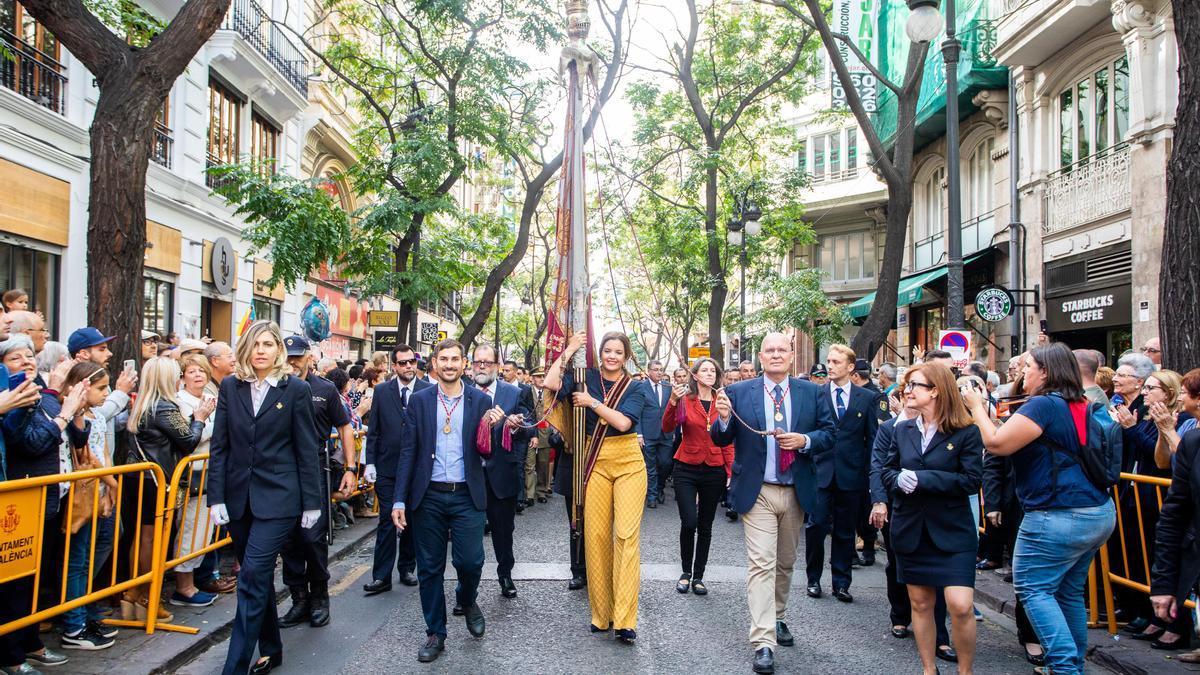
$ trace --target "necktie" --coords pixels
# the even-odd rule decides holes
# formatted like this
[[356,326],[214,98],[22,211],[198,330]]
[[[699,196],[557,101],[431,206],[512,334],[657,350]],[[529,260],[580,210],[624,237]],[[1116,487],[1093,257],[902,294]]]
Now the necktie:
[[402,409],[406,409],[407,405],[409,391],[407,387],[401,387],[402,399],[401,403]]
[[837,416],[839,419],[843,417],[846,411],[846,406],[845,406],[843,389],[840,387],[836,387],[836,408]]
[[[778,467],[777,474],[780,478],[788,471],[794,459],[795,450],[785,450],[779,447],[778,441],[776,441],[777,467]],[[782,387],[777,384],[773,390],[773,399],[776,403],[776,409],[781,413],[785,413]],[[785,419],[775,419],[774,424],[775,428],[781,432],[787,432],[786,418],[786,414],[780,415]]]

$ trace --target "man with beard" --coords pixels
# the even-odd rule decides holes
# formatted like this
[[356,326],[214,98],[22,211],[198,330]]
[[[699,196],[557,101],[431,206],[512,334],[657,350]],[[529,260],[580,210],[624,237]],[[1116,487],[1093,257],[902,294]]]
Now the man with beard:
[[391,568],[395,564],[401,583],[407,586],[416,586],[418,582],[415,572],[415,554],[411,530],[401,530],[398,536],[387,512],[387,505],[393,503],[399,449],[406,430],[404,424],[404,413],[413,394],[434,385],[417,377],[417,356],[410,346],[401,343],[391,353],[391,365],[395,378],[376,387],[374,391],[364,452],[365,478],[375,485],[376,496],[381,507],[375,542],[372,581],[364,585],[363,589],[368,596],[391,590]]
[[[486,492],[486,513],[497,563],[497,572],[501,595],[506,598],[514,598],[518,594],[510,574],[514,565],[513,540],[518,496],[524,484],[524,457],[516,451],[517,445],[527,439],[530,429],[522,428],[530,411],[525,404],[522,390],[515,385],[497,377],[499,370],[496,349],[487,343],[475,347],[472,362],[474,369],[473,382],[478,389],[490,398],[491,407],[500,409],[505,416],[510,440],[509,446],[505,449],[503,438],[505,432],[501,425],[494,426],[492,436],[492,455],[484,464]],[[453,614],[462,614],[462,607],[456,604]]]

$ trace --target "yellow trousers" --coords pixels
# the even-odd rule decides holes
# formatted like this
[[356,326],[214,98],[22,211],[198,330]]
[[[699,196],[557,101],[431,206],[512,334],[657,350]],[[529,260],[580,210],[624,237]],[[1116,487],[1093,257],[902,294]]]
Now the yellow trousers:
[[592,624],[601,628],[636,629],[640,575],[640,526],[646,499],[647,477],[645,462],[635,434],[628,434],[604,439],[587,486],[584,503],[584,523],[585,553]]

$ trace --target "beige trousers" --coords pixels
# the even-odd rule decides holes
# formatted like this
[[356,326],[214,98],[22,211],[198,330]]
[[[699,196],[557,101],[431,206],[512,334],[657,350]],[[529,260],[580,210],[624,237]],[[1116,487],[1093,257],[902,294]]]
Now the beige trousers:
[[798,503],[793,486],[764,484],[754,505],[743,517],[743,527],[749,567],[747,580],[748,602],[751,619],[749,638],[755,650],[764,647],[777,648],[775,622],[784,618],[798,546],[803,528],[804,514]]

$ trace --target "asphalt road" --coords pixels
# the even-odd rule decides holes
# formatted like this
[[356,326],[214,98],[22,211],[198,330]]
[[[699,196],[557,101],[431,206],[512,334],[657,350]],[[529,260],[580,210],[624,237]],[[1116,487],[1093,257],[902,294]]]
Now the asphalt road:
[[[479,601],[488,623],[485,638],[471,639],[460,617],[451,617],[446,650],[434,664],[419,664],[415,657],[425,635],[417,590],[396,584],[393,591],[367,598],[360,589],[370,578],[370,544],[362,546],[335,567],[331,624],[323,628],[286,628],[283,673],[614,673],[749,672],[748,615],[745,593],[745,556],[740,522],[731,523],[718,513],[706,582],[711,593],[705,597],[677,594],[673,587],[678,575],[678,515],[669,490],[667,505],[645,512],[642,533],[642,573],[637,646],[618,644],[609,634],[590,634],[586,591],[567,592],[566,519],[561,497],[529,509],[517,519],[515,579],[520,595],[511,601],[500,597],[490,542],[484,542],[488,558]],[[803,571],[797,569],[787,617],[797,645],[776,651],[777,673],[866,673],[893,674],[922,672],[913,641],[890,637],[882,564],[854,572],[854,604],[843,604],[827,596],[816,601],[805,596]],[[1030,673],[1009,623],[991,612],[979,625],[977,673]],[[191,675],[218,673],[228,644],[222,641],[179,672]],[[940,662],[942,673],[956,673],[954,664]],[[453,602],[453,581],[446,582],[448,604]],[[828,591],[828,569],[823,582]]]

